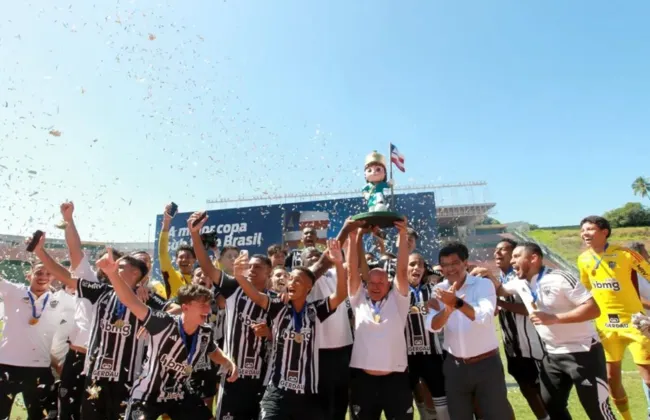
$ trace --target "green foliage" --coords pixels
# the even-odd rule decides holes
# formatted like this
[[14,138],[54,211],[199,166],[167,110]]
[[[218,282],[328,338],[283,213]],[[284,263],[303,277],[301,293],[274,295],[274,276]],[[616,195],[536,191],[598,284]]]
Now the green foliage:
[[500,225],[501,223],[500,221],[494,218],[487,216],[485,216],[484,220],[479,224],[486,225]]
[[650,178],[646,178],[641,176],[636,178],[631,186],[635,195],[639,195],[643,198],[650,198]]
[[619,208],[608,211],[603,215],[610,223],[613,228],[620,227],[631,227],[650,226],[650,209],[644,206],[640,203],[636,203],[630,202]]
[[536,230],[540,228],[538,225],[534,224],[530,224],[529,227],[530,230]]

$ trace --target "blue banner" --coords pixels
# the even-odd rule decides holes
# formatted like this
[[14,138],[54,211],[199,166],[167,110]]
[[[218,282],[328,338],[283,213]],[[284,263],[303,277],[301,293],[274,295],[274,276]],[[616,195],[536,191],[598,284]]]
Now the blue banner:
[[[266,254],[267,248],[274,244],[285,244],[289,248],[294,248],[299,246],[302,229],[309,226],[317,231],[319,243],[323,244],[326,238],[335,237],[342,227],[346,218],[359,213],[367,211],[363,198],[355,198],[315,201],[276,205],[248,207],[208,211],[208,219],[201,233],[216,233],[217,247],[232,246],[248,250],[250,255],[257,254]],[[397,211],[407,217],[409,226],[415,229],[419,236],[417,250],[429,261],[436,260],[438,247],[435,241],[437,234],[435,198],[432,192],[425,193],[401,194],[395,196]],[[181,243],[191,243],[187,220],[192,212],[178,213],[172,220],[169,235],[169,252],[174,262],[176,250]],[[158,215],[156,219],[156,232],[154,249],[157,254],[163,215]],[[389,229],[386,243],[388,252],[394,252],[394,229]],[[157,255],[154,255],[153,275],[155,279],[161,279]],[[371,251],[371,238],[366,239],[366,249]]]

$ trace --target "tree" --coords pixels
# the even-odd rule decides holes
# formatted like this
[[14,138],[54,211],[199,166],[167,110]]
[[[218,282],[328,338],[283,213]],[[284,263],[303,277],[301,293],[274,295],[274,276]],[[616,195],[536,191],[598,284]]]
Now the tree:
[[502,223],[496,219],[493,218],[488,216],[485,216],[485,217],[481,224],[486,225],[499,225]]
[[650,198],[650,178],[646,178],[639,176],[641,177],[636,178],[631,186],[635,195],[639,195],[642,198]]
[[650,226],[650,208],[644,206],[640,203],[629,202],[622,207],[608,211],[603,216],[608,219],[612,227],[629,227]]

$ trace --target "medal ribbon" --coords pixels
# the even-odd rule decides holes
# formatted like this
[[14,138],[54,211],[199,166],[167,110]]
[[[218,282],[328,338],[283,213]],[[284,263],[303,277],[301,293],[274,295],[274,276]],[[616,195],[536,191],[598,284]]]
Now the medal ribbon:
[[409,287],[415,298],[415,302],[416,304],[420,302],[420,295],[422,287],[422,286],[421,282],[417,287],[418,288],[409,285]]
[[539,288],[540,282],[545,273],[545,268],[546,267],[542,266],[538,275],[535,286],[535,290],[531,290],[531,294],[533,298],[533,303],[537,303],[537,302],[539,295]]
[[[195,353],[198,340],[198,334],[199,336],[198,329],[197,330],[192,338],[192,341],[189,349],[188,350],[187,364],[190,365],[193,357]],[[179,317],[178,322],[181,338],[186,348],[187,348],[187,336],[185,332],[183,327],[183,323],[181,317]]]
[[505,280],[506,280],[508,275],[512,272],[513,272],[513,268],[511,266],[504,275],[504,273],[499,273],[500,280],[502,284],[505,284]]
[[303,307],[301,311],[296,311],[292,305],[292,309],[293,321],[294,331],[299,333],[301,331],[303,319],[306,307],[306,303]]
[[608,242],[607,244],[606,242],[603,253],[603,257],[599,258],[597,256],[593,250],[592,251],[592,256],[594,260],[596,263],[595,267],[594,265],[592,272],[593,271],[599,270],[598,269],[603,260],[605,256],[605,254],[609,246]]
[[368,301],[372,309],[373,315],[375,316],[380,315],[381,310],[386,301],[387,301],[387,297],[384,297],[381,301],[377,302],[376,303],[371,300],[368,294],[366,294],[367,301]]
[[35,319],[40,319],[49,299],[50,294],[48,293],[45,298],[43,302],[40,314],[37,316],[35,304],[35,299],[31,292],[32,291],[28,291],[28,295],[32,309],[32,318]]

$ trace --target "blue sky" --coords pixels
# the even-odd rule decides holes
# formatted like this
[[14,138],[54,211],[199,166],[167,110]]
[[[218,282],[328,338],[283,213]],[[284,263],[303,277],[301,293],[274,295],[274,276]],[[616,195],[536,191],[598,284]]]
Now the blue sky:
[[[648,174],[648,134],[650,130],[650,29],[647,24],[650,2],[563,1],[332,1],[325,2],[240,0],[205,2],[112,2],[52,1],[38,5],[13,2],[0,19],[0,165],[0,232],[26,234],[40,227],[51,232],[62,199],[74,199],[82,237],[97,240],[147,240],[148,227],[167,201],[175,200],[183,212],[203,208],[207,198],[362,188],[363,157],[374,148],[384,151],[392,140],[407,158],[407,173],[395,175],[399,185],[486,180],[489,185],[485,199],[498,203],[494,216],[503,221],[526,220],[543,225],[575,224],[585,214],[600,213],[635,199],[629,186],[635,177]],[[52,129],[62,132],[58,138],[47,133]]]

